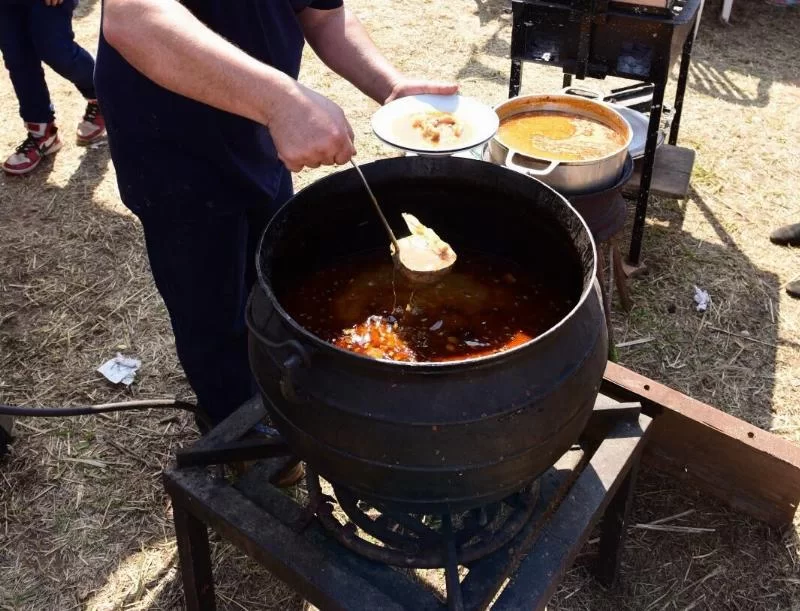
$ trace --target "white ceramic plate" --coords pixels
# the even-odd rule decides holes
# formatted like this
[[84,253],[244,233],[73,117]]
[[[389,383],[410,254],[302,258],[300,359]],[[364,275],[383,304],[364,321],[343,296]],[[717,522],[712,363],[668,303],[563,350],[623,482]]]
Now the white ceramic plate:
[[[499,119],[493,108],[471,98],[456,95],[446,96],[425,94],[400,98],[380,108],[372,117],[372,128],[378,138],[389,145],[402,150],[428,156],[445,156],[474,148],[490,140],[495,134],[499,126]],[[433,145],[425,146],[403,135],[398,126],[405,119],[417,113],[436,111],[451,113],[465,125],[465,131],[457,145],[451,145],[445,148]]]

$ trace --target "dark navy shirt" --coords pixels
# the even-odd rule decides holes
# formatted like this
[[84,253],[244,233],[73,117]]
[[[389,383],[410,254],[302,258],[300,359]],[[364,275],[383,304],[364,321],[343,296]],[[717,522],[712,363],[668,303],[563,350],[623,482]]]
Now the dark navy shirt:
[[[219,110],[171,92],[159,86],[140,73],[109,45],[101,34],[98,51],[95,78],[99,101],[107,123],[111,150],[123,201],[136,212],[147,204],[154,190],[159,188],[166,194],[194,176],[215,173],[218,180],[273,198],[285,171],[266,128],[248,119]],[[332,9],[342,5],[342,0],[184,0],[183,4],[211,29],[253,57],[295,78],[299,72],[304,39],[297,15],[305,8]]]

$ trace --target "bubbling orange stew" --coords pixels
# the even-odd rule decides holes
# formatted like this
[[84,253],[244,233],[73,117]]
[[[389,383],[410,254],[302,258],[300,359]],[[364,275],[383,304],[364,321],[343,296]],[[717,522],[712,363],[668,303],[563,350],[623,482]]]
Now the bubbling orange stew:
[[577,303],[580,287],[567,291],[558,277],[543,271],[528,270],[503,259],[482,254],[464,253],[450,273],[433,285],[413,286],[397,271],[382,251],[341,260],[308,276],[278,295],[280,302],[297,323],[321,339],[343,349],[377,359],[406,362],[436,362],[462,360],[498,353],[523,344],[540,335],[559,322]]

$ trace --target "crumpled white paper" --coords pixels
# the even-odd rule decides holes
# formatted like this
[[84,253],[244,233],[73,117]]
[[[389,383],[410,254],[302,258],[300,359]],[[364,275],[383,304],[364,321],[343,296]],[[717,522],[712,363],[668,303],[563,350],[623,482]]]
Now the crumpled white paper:
[[708,292],[696,286],[695,285],[694,290],[695,290],[694,299],[697,305],[696,307],[697,311],[701,312],[705,312],[712,301]]
[[129,387],[134,381],[136,372],[141,366],[141,361],[121,354],[117,353],[116,357],[106,362],[99,367],[97,371],[113,384],[117,384],[121,383]]

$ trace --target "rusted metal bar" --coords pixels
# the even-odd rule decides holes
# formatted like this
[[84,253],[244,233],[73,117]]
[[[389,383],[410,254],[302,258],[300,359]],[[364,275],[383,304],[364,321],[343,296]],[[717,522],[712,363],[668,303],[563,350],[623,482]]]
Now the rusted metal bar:
[[737,510],[777,527],[791,525],[800,500],[800,447],[788,441],[619,365],[608,363],[601,392],[616,400],[641,402],[644,413],[656,418],[644,458],[647,463],[682,481],[686,481],[711,494]]

